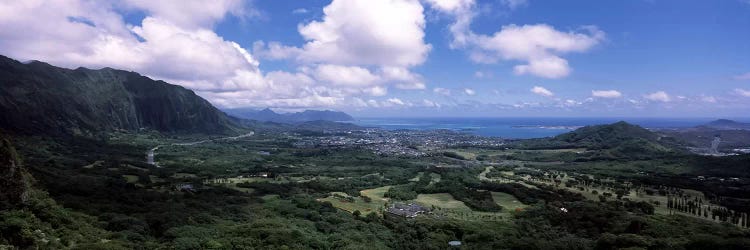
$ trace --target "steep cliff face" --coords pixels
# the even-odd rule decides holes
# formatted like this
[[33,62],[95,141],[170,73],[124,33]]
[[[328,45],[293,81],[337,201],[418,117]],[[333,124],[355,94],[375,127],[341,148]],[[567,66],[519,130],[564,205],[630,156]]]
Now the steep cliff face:
[[8,139],[0,135],[0,210],[12,208],[25,203],[28,200],[31,187],[31,177],[23,167],[16,151]]
[[136,73],[107,68],[96,70],[81,68],[73,70],[57,67],[41,62],[32,62],[25,64],[0,55],[0,128],[13,132],[28,133],[85,133],[89,131],[104,131],[118,129],[136,130],[142,128],[149,128],[169,132],[222,133],[236,129],[238,125],[227,116],[190,90],[160,81],[156,81]]
[[133,73],[126,72],[127,76],[123,84],[125,89],[128,93],[135,109],[135,113],[139,126],[152,128],[162,131],[187,131],[210,132],[221,132],[234,129],[237,125],[225,114],[213,106],[206,100],[196,95],[193,91],[161,81],[154,81],[146,77]]

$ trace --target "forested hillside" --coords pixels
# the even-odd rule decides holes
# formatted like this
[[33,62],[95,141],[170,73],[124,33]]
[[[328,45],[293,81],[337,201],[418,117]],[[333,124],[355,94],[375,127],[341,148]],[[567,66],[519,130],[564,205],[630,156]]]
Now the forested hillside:
[[226,133],[237,129],[238,125],[231,118],[191,91],[182,87],[151,79],[137,73],[107,68],[96,70],[80,68],[74,70],[56,67],[42,62],[34,61],[24,64],[9,58],[0,56],[0,128],[10,132],[56,134],[88,134],[94,131],[99,132],[119,129],[134,130],[145,128],[168,132]]

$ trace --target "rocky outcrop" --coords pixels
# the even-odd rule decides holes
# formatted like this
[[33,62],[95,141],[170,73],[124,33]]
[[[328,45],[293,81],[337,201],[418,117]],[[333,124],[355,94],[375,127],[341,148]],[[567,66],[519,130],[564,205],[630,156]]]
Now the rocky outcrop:
[[31,178],[27,171],[24,168],[16,151],[9,140],[1,135],[0,136],[0,210],[9,209],[24,204],[28,200],[31,187]]

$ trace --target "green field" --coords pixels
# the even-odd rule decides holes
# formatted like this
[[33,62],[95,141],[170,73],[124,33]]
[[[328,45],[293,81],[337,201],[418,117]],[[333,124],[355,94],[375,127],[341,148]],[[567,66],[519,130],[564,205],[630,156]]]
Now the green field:
[[[335,207],[351,213],[358,210],[364,215],[372,212],[381,213],[389,199],[384,197],[384,195],[392,186],[385,186],[372,189],[368,189],[360,191],[360,197],[353,197],[354,201],[352,202],[334,196],[334,194],[346,197],[351,197],[343,192],[334,192],[329,196],[322,199],[317,199],[320,201],[328,201]],[[364,196],[370,197],[371,201],[367,202],[361,197]]]
[[467,160],[475,160],[476,158],[476,154],[472,152],[465,150],[451,150],[448,152],[453,152],[457,154]]
[[495,203],[503,207],[503,212],[517,211],[515,210],[518,209],[523,209],[527,207],[529,207],[519,201],[512,195],[506,193],[498,192],[491,192],[492,194],[493,199]]
[[97,167],[99,167],[105,162],[101,160],[98,160],[90,164],[83,167],[83,168],[87,169],[91,169]]
[[421,179],[424,175],[424,172],[418,172],[417,176],[416,176],[413,178],[408,181],[414,182],[417,182],[421,180]]
[[427,207],[435,207],[443,209],[451,209],[463,211],[471,211],[471,209],[462,202],[454,199],[454,197],[447,193],[438,193],[434,194],[419,194],[417,199],[414,201]]
[[139,179],[139,177],[135,175],[122,175],[128,183],[137,183]]
[[370,197],[373,201],[376,200],[387,201],[388,199],[384,197],[384,194],[392,187],[390,186],[386,186],[382,187],[371,189],[362,190],[360,193],[361,193],[361,195]]
[[270,178],[256,177],[233,177],[231,178],[216,178],[204,181],[207,183],[228,184],[246,183],[263,182],[268,182],[274,180]]
[[150,178],[151,183],[158,183],[165,182],[165,179],[159,177],[155,175],[149,175],[149,180]]
[[491,192],[495,202],[503,207],[502,212],[485,212],[475,211],[468,207],[461,201],[456,200],[453,196],[447,193],[423,194],[419,194],[415,202],[429,208],[433,209],[433,214],[439,217],[447,217],[462,220],[496,221],[508,219],[515,213],[516,208],[526,208],[527,206],[516,199],[516,198],[509,194],[497,192]]
[[494,167],[490,166],[487,166],[478,176],[479,180],[484,181],[494,182],[501,183],[517,183],[529,188],[537,189],[538,187],[529,183],[530,182],[514,179],[510,179],[510,177],[514,177],[515,176],[514,172],[510,171],[502,171],[503,175],[505,175],[509,177],[507,178],[497,177],[493,178],[489,178],[488,179],[487,174],[494,170]]
[[381,214],[385,206],[387,199],[380,197],[381,198],[371,197],[373,199],[369,202],[364,201],[363,197],[353,197],[353,202],[334,196],[334,194],[340,196],[351,197],[345,193],[341,192],[332,192],[330,196],[317,200],[322,201],[326,201],[331,203],[335,207],[351,213],[355,211],[360,211],[361,214],[364,215],[371,213],[376,213]]

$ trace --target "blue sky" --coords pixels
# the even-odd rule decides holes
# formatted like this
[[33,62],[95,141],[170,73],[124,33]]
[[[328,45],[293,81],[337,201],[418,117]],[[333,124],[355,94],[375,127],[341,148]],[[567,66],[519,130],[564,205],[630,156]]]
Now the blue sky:
[[750,109],[750,2],[746,0],[694,1],[546,1],[524,0],[286,0],[156,1],[130,0],[89,2],[91,1],[0,3],[0,53],[21,60],[40,60],[64,67],[112,67],[130,70],[190,88],[219,107],[270,107],[280,111],[307,109],[335,109],[361,116],[664,116],[694,117],[745,116]]

